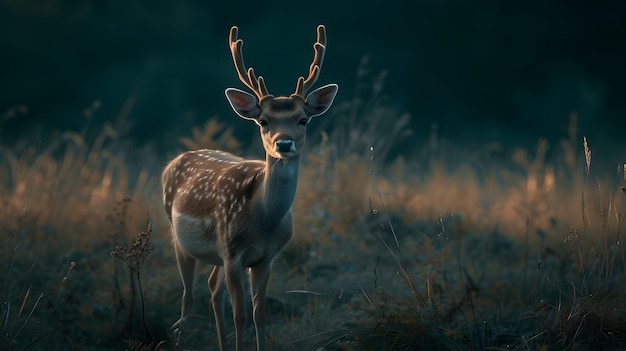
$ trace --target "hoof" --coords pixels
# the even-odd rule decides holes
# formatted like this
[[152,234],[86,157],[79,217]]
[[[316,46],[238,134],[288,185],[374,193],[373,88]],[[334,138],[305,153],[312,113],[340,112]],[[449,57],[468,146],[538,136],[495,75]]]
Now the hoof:
[[181,319],[174,323],[170,328],[170,334],[173,342],[176,348],[176,350],[183,350],[183,340],[182,336],[184,321],[185,320],[181,318]]

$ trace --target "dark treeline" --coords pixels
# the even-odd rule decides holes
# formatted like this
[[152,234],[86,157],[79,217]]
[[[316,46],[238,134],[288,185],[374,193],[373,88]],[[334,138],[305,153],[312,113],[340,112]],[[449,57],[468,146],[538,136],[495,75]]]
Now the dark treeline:
[[[566,135],[570,112],[577,111],[580,130],[593,140],[608,142],[614,150],[626,128],[626,68],[626,3],[621,1],[552,1],[500,2],[484,0],[431,3],[364,1],[355,2],[321,1],[299,5],[293,2],[129,1],[118,0],[46,1],[1,0],[0,5],[0,114],[0,144],[10,145],[27,136],[52,130],[80,130],[88,124],[96,127],[106,120],[114,121],[127,106],[132,127],[127,132],[138,144],[155,143],[162,153],[179,146],[177,138],[214,115],[236,126],[238,135],[244,138],[255,132],[232,114],[222,92],[227,86],[243,87],[235,75],[227,45],[227,36],[230,25],[239,25],[247,64],[266,77],[269,90],[278,96],[292,93],[298,76],[306,74],[311,58],[316,24],[326,23],[329,37],[328,51],[319,84],[337,82],[341,87],[337,102],[349,101],[355,93],[357,71],[363,58],[369,56],[368,67],[372,78],[384,69],[388,72],[383,93],[396,111],[411,113],[414,145],[427,136],[435,122],[441,135],[453,140],[482,142],[489,141],[532,143],[540,136],[557,139]],[[84,112],[96,99],[103,103],[91,119],[86,118]]]

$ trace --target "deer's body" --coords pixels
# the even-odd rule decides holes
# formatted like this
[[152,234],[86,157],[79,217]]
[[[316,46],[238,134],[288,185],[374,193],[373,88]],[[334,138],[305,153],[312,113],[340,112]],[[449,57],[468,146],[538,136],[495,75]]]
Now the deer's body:
[[168,164],[162,175],[163,197],[166,214],[171,224],[177,261],[184,288],[182,297],[181,318],[172,326],[178,348],[182,348],[182,333],[193,303],[193,285],[197,260],[215,265],[208,281],[221,351],[227,349],[226,333],[224,323],[224,292],[227,287],[233,308],[237,351],[242,349],[243,329],[247,318],[244,303],[244,293],[248,270],[258,350],[265,350],[265,296],[272,262],[292,237],[292,206],[296,191],[301,151],[305,141],[306,127],[312,117],[322,114],[330,107],[338,89],[337,85],[331,84],[317,89],[305,96],[306,92],[317,80],[324,53],[326,40],[324,26],[319,26],[314,59],[309,71],[309,79],[299,78],[295,93],[288,97],[273,97],[268,92],[262,77],[256,78],[252,69],[246,71],[241,52],[242,40],[237,38],[237,27],[232,27],[230,35],[231,51],[239,77],[257,96],[232,88],[226,89],[226,97],[237,114],[242,118],[255,121],[259,127],[266,155],[265,161],[243,159],[226,152],[215,150],[198,150],[182,153]]
[[[193,258],[218,266],[224,266],[224,256],[235,258],[245,267],[251,267],[278,254],[287,243],[292,236],[291,207],[297,186],[298,160],[281,161],[277,160],[262,161],[242,159],[231,154],[215,150],[197,150],[181,154],[168,165],[163,174],[164,198],[166,213],[173,225],[175,245]],[[216,235],[217,231],[233,233],[230,237]],[[264,193],[276,194],[267,198]]]

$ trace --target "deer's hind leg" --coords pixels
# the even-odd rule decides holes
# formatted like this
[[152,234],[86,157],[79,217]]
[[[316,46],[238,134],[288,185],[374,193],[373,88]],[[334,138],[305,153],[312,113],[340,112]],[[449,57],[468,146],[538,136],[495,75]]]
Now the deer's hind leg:
[[183,286],[183,292],[181,306],[181,316],[179,320],[173,324],[170,330],[175,340],[177,349],[182,350],[184,328],[192,309],[194,296],[193,293],[194,282],[197,260],[188,254],[175,243],[175,252],[177,263]]

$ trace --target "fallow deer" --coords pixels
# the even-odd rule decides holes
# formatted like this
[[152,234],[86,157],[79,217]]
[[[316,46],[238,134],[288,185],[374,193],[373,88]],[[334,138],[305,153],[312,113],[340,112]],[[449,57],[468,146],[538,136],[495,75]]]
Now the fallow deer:
[[314,56],[307,78],[299,77],[294,94],[275,97],[269,93],[262,76],[256,77],[253,68],[245,69],[242,53],[243,40],[238,38],[238,27],[232,26],[228,41],[238,77],[255,95],[231,87],[225,90],[226,97],[232,108],[241,118],[253,121],[258,125],[266,157],[265,161],[244,159],[223,151],[213,150],[196,150],[182,153],[167,165],[162,175],[164,209],[171,224],[176,258],[183,285],[181,317],[172,327],[178,349],[182,348],[183,332],[192,308],[194,275],[197,261],[215,265],[208,279],[220,350],[227,350],[226,332],[224,322],[224,286],[228,291],[232,305],[237,351],[242,349],[243,329],[247,319],[244,298],[247,270],[253,307],[253,319],[256,331],[257,350],[265,350],[266,292],[272,262],[292,237],[292,205],[296,191],[301,152],[304,145],[307,126],[312,117],[318,116],[329,110],[338,90],[337,84],[325,85],[305,95],[318,79],[325,52],[326,40],[325,26],[319,25],[317,29],[317,40],[314,46]]

